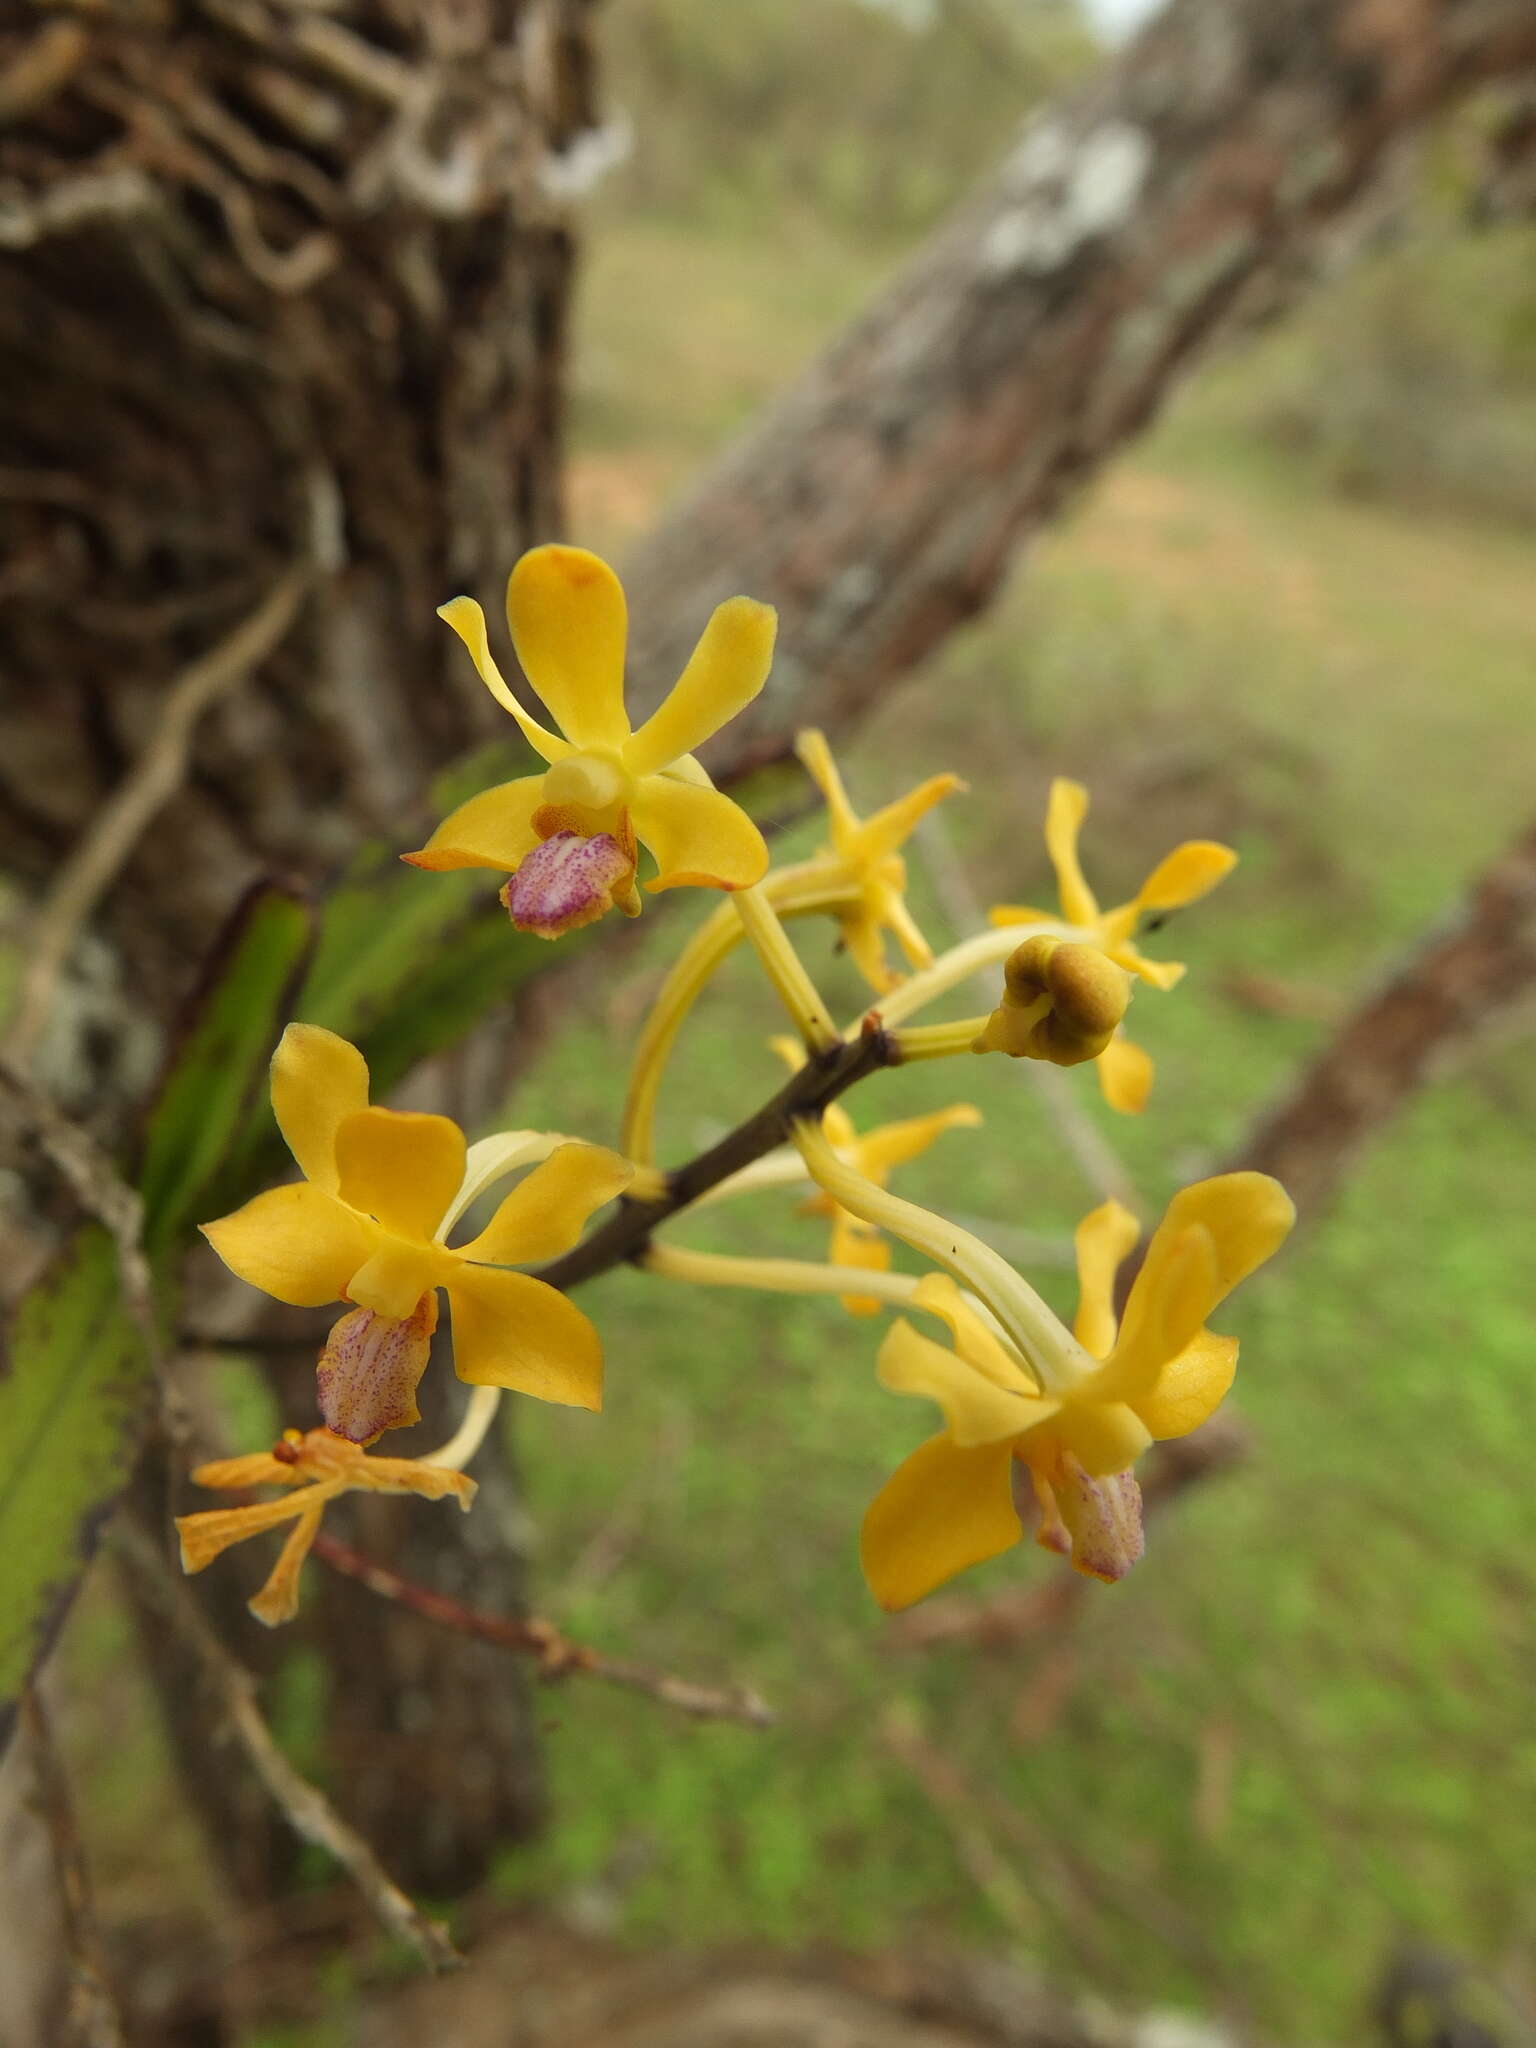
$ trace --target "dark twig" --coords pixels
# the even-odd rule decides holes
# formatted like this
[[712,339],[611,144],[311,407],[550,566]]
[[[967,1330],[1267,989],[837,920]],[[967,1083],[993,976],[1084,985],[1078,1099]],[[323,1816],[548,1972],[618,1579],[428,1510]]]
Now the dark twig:
[[65,1766],[54,1741],[49,1716],[34,1686],[23,1694],[20,1712],[28,1743],[37,1793],[37,1806],[52,1847],[64,1940],[71,1973],[64,2025],[69,2048],[123,2048],[125,2036],[104,1965],[102,1946],[93,1906],[90,1879]]
[[877,1013],[872,1012],[860,1037],[812,1055],[771,1100],[709,1149],[667,1176],[665,1194],[653,1199],[623,1198],[614,1217],[568,1253],[543,1268],[536,1277],[564,1291],[641,1256],[655,1228],[746,1167],[786,1142],[793,1122],[815,1117],[850,1087],[877,1070],[900,1063],[895,1039],[880,1027]]
[[554,1624],[536,1617],[518,1618],[486,1614],[408,1579],[323,1532],[313,1546],[314,1554],[340,1572],[359,1581],[376,1594],[455,1631],[536,1658],[542,1677],[553,1680],[577,1673],[642,1693],[696,1718],[736,1720],[757,1727],[772,1726],[777,1716],[755,1692],[740,1686],[712,1688],[649,1667],[609,1657],[565,1636]]
[[145,1596],[166,1615],[198,1660],[247,1759],[289,1824],[306,1840],[324,1849],[344,1867],[380,1922],[409,1945],[430,1970],[441,1971],[457,1967],[463,1961],[443,1926],[430,1918],[394,1883],[365,1839],[338,1814],[324,1795],[293,1768],[278,1746],[256,1704],[254,1680],[220,1644],[184,1584],[166,1560],[155,1537],[126,1512],[118,1517],[113,1529],[125,1559]]

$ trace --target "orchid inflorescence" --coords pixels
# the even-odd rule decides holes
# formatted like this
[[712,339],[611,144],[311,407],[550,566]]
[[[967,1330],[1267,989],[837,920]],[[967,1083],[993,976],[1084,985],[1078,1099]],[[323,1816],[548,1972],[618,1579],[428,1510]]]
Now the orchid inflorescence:
[[[1136,986],[1170,990],[1185,971],[1139,950],[1143,922],[1204,896],[1235,864],[1230,849],[1198,839],[1175,848],[1127,903],[1102,911],[1077,858],[1088,794],[1073,781],[1053,783],[1045,826],[1059,909],[995,908],[988,926],[936,957],[907,907],[903,845],[923,815],[963,785],[940,774],[861,820],[820,732],[802,732],[796,749],[826,804],[827,843],[807,860],[774,869],[758,826],[710,780],[693,751],[756,696],[769,676],[775,614],[745,597],[718,606],[672,693],[635,729],[624,707],[626,600],[614,572],[586,550],[545,545],[522,557],[508,581],[507,622],[524,672],[559,731],[534,720],[501,676],[479,605],[461,596],[441,612],[545,765],[463,803],[407,861],[428,871],[481,866],[507,874],[502,900],[516,929],[552,940],[616,910],[637,916],[640,849],[656,861],[648,888],[709,887],[723,898],[681,949],[638,1036],[617,1151],[558,1134],[514,1130],[469,1143],[449,1118],[373,1106],[363,1055],[319,1025],[290,1023],[272,1059],[272,1110],[303,1176],[203,1228],[212,1247],[236,1275],[290,1305],[343,1305],[317,1362],[318,1427],[288,1431],[269,1452],[204,1464],[193,1477],[212,1489],[280,1488],[276,1498],[180,1517],[184,1564],[195,1572],[243,1537],[289,1525],[279,1560],[251,1610],[270,1625],[296,1612],[300,1568],[331,1498],[360,1489],[472,1501],[466,1472],[505,1390],[596,1410],[602,1403],[603,1356],[597,1330],[565,1290],[624,1258],[664,1279],[829,1295],[859,1318],[897,1312],[876,1348],[880,1383],[934,1402],[943,1425],[894,1472],[865,1514],[860,1555],[871,1590],[885,1608],[901,1608],[1034,1529],[1037,1541],[1096,1579],[1118,1581],[1143,1553],[1136,1461],[1152,1442],[1189,1433],[1214,1412],[1232,1381],[1238,1344],[1205,1326],[1224,1296],[1283,1243],[1294,1213],[1280,1185],[1260,1173],[1223,1173],[1174,1195],[1116,1309],[1116,1281],[1142,1237],[1137,1218],[1116,1200],[1094,1209],[1075,1233],[1080,1305],[1069,1329],[998,1252],[967,1230],[890,1192],[889,1177],[945,1134],[982,1121],[969,1103],[860,1131],[836,1096],[874,1067],[978,1052],[1097,1068],[1107,1102],[1126,1114],[1145,1107],[1152,1061],[1121,1029]],[[719,967],[743,940],[752,946],[797,1033],[774,1041],[792,1074],[781,1094],[708,1154],[668,1175],[654,1161],[654,1117],[662,1075],[683,1022]],[[796,1187],[830,1224],[827,1262],[725,1257],[687,1249],[659,1232],[695,1204]],[[368,1446],[419,1418],[415,1391],[431,1359],[440,1292],[447,1300],[454,1371],[474,1389],[454,1439],[422,1459],[378,1456]],[[786,927],[804,916],[827,916],[876,1001],[845,1029],[835,1026]],[[906,1021],[977,974],[1002,972],[992,1012],[936,1025]],[[470,1208],[518,1175],[476,1233],[453,1243]],[[893,1270],[893,1238],[927,1263],[920,1276]]]

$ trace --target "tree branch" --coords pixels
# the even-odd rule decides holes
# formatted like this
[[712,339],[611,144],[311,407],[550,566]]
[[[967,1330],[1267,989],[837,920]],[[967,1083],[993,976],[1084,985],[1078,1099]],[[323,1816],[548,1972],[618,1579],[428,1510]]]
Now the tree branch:
[[705,756],[725,776],[784,753],[798,724],[836,725],[876,699],[987,603],[1021,547],[1146,424],[1177,385],[1241,319],[1281,307],[1342,255],[1342,234],[1386,185],[1402,144],[1438,113],[1492,79],[1536,66],[1536,13],[1527,0],[1437,0],[1409,6],[1373,0],[1176,0],[1085,90],[1037,114],[1002,167],[700,481],[628,564],[633,671],[653,693],[678,674],[700,624],[717,601],[741,589],[780,608],[779,652],[772,685]]
[[164,1557],[158,1541],[132,1517],[124,1513],[114,1525],[121,1551],[145,1595],[165,1614],[196,1657],[248,1761],[284,1817],[303,1839],[323,1848],[344,1867],[383,1926],[406,1942],[429,1969],[440,1971],[457,1967],[462,1960],[442,1925],[428,1917],[391,1879],[365,1839],[342,1819],[322,1793],[299,1774],[283,1755],[256,1705],[254,1680],[219,1643],[182,1581]]
[[537,1658],[541,1675],[552,1680],[575,1672],[645,1694],[696,1718],[737,1720],[758,1727],[772,1726],[777,1717],[757,1693],[743,1686],[709,1687],[649,1667],[613,1658],[570,1639],[552,1623],[536,1617],[518,1618],[487,1614],[404,1577],[360,1551],[322,1532],[312,1548],[315,1556],[380,1596],[456,1632]]
[[894,1039],[879,1026],[877,1013],[871,1012],[861,1036],[812,1055],[769,1102],[709,1149],[667,1176],[665,1194],[653,1200],[622,1198],[614,1217],[571,1251],[542,1268],[535,1277],[564,1291],[641,1255],[656,1227],[744,1168],[786,1142],[793,1122],[815,1117],[856,1082],[879,1069],[900,1063]]
[[1471,886],[1446,920],[1359,1002],[1280,1101],[1265,1111],[1235,1148],[1226,1166],[1266,1171],[1283,1181],[1304,1219],[1318,1214],[1358,1156],[1425,1083],[1536,1000],[1536,827],[1534,823]]

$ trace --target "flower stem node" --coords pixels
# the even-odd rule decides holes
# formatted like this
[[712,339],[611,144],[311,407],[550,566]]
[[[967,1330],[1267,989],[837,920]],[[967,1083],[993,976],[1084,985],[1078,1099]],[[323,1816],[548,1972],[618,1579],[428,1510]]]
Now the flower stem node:
[[1128,1007],[1132,986],[1131,977],[1097,948],[1039,934],[1023,942],[1006,961],[1004,996],[975,1043],[975,1051],[1001,1051],[1012,1057],[1029,1057],[1066,1067],[1097,1058],[1109,1044]]

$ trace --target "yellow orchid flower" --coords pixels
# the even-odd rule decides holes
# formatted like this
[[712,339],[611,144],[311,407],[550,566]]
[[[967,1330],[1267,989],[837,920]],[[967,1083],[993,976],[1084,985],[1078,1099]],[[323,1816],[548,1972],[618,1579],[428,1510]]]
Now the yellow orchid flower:
[[[822,1112],[822,1129],[837,1155],[874,1186],[884,1189],[893,1170],[926,1152],[945,1131],[981,1125],[983,1118],[976,1106],[962,1102],[925,1115],[894,1121],[860,1134],[842,1103],[833,1101]],[[828,1264],[879,1272],[891,1269],[890,1241],[880,1229],[855,1216],[821,1189],[804,1204],[805,1212],[831,1218]],[[782,1035],[771,1040],[774,1049],[794,1072],[804,1064],[804,1046],[797,1040]],[[842,1306],[852,1315],[874,1315],[883,1304],[874,1296],[840,1296]]]
[[547,765],[544,771],[485,790],[458,808],[406,862],[432,871],[482,866],[511,873],[501,896],[516,927],[550,939],[597,919],[612,907],[635,916],[641,907],[635,884],[637,840],[654,855],[659,870],[650,891],[695,884],[733,890],[756,884],[768,869],[767,849],[758,828],[736,804],[715,789],[692,752],[757,695],[768,676],[777,622],[772,607],[738,596],[718,605],[671,694],[638,730],[632,730],[623,701],[627,614],[622,586],[606,562],[580,548],[545,544],[523,555],[509,577],[506,604],[510,633],[523,669],[560,729],[551,732],[523,709],[494,664],[482,608],[468,596],[454,599],[438,613],[463,640],[482,679]]
[[898,985],[902,977],[887,964],[883,932],[891,931],[912,968],[931,966],[934,954],[905,905],[906,865],[898,850],[924,815],[947,796],[966,787],[959,777],[945,772],[930,778],[862,821],[853,810],[824,734],[809,728],[796,737],[796,752],[825,799],[831,840],[811,865],[835,869],[859,891],[856,900],[837,912],[843,945],[871,988],[879,995]]
[[[1237,863],[1235,851],[1213,841],[1192,840],[1181,843],[1155,867],[1132,899],[1103,911],[1082,872],[1078,851],[1079,834],[1090,803],[1085,786],[1068,778],[1056,778],[1051,785],[1045,824],[1046,847],[1057,877],[1061,919],[1129,972],[1164,990],[1171,989],[1187,971],[1183,963],[1150,961],[1133,943],[1137,926],[1142,916],[1163,914],[1198,900],[1221,882]],[[989,919],[995,926],[1052,920],[1052,914],[1023,906],[1003,905],[990,910]]]
[[[1104,911],[1082,873],[1077,842],[1090,802],[1085,786],[1066,778],[1055,778],[1050,788],[1045,825],[1046,847],[1057,877],[1061,918],[1127,972],[1166,992],[1185,975],[1184,963],[1151,961],[1133,942],[1142,916],[1156,917],[1198,900],[1221,882],[1236,864],[1236,852],[1218,843],[1199,839],[1183,842],[1155,867],[1131,900]],[[1145,1050],[1117,1031],[1095,1061],[1101,1090],[1111,1108],[1134,1115],[1144,1108],[1153,1081],[1154,1065]],[[1052,914],[1024,906],[1001,905],[988,912],[994,926],[1052,921]]]
[[[949,1275],[931,1275],[913,1300],[950,1325],[952,1350],[899,1320],[882,1344],[877,1370],[885,1386],[936,1400],[947,1425],[899,1467],[868,1509],[860,1541],[864,1569],[874,1595],[888,1610],[906,1607],[957,1573],[1018,1543],[1026,1485],[1039,1506],[1039,1543],[1064,1555],[1083,1573],[1114,1582],[1142,1555],[1140,1495],[1131,1467],[1150,1442],[1186,1435],[1213,1414],[1234,1378],[1238,1341],[1209,1332],[1204,1321],[1238,1282],[1277,1251],[1294,1221],[1294,1208],[1277,1181],[1244,1171],[1199,1182],[1176,1195],[1152,1239],[1118,1324],[1113,1303],[1115,1273],[1140,1236],[1136,1218],[1114,1201],[1092,1212],[1076,1231],[1079,1305],[1072,1333],[1060,1328],[1060,1346],[1034,1342],[1030,1356],[969,1305]],[[1072,1353],[1097,1361],[1084,1373]]]
[[368,1456],[360,1447],[322,1427],[304,1434],[289,1429],[269,1453],[251,1454],[205,1464],[191,1474],[197,1484],[211,1489],[237,1490],[273,1484],[290,1490],[286,1497],[254,1505],[197,1512],[176,1518],[184,1572],[197,1573],[232,1545],[289,1521],[294,1523],[269,1578],[249,1603],[249,1611],[269,1627],[292,1619],[297,1610],[299,1571],[318,1533],[326,1504],[347,1490],[368,1490],[437,1499],[452,1496],[467,1513],[477,1483],[462,1473],[415,1460]]
[[[590,1214],[619,1193],[633,1177],[631,1164],[603,1148],[526,1133],[504,1134],[467,1147],[460,1129],[447,1117],[369,1107],[369,1074],[363,1057],[349,1042],[315,1025],[289,1024],[272,1060],[271,1095],[278,1125],[305,1178],[258,1195],[237,1212],[201,1227],[213,1249],[236,1275],[290,1305],[310,1307],[342,1299],[356,1305],[334,1327],[319,1366],[321,1414],[330,1428],[356,1444],[418,1419],[414,1391],[427,1362],[439,1286],[448,1293],[456,1374],[467,1383],[513,1389],[564,1404],[596,1409],[601,1405],[602,1353],[593,1324],[564,1295],[528,1274],[502,1269],[555,1257],[575,1244]],[[503,1200],[484,1230],[460,1248],[444,1240],[470,1202],[507,1171],[540,1160]]]

